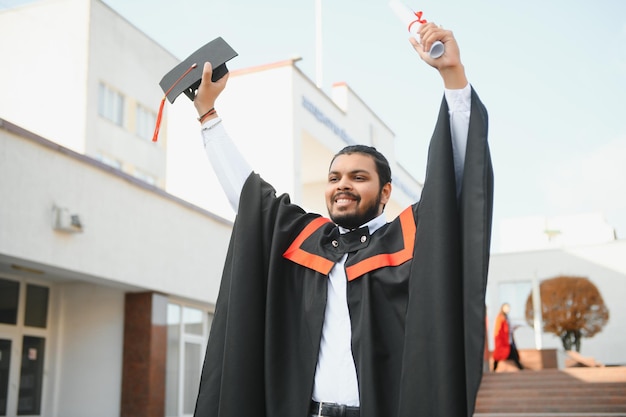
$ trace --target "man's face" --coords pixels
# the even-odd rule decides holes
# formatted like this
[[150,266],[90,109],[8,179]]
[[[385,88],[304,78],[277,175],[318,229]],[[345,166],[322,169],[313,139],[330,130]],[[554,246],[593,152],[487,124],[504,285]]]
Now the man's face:
[[382,213],[384,205],[388,202],[391,191],[391,183],[385,184],[381,190],[377,171],[374,160],[371,156],[359,153],[345,154],[337,156],[330,167],[325,195],[328,212],[331,219],[337,224],[348,229],[357,228]]

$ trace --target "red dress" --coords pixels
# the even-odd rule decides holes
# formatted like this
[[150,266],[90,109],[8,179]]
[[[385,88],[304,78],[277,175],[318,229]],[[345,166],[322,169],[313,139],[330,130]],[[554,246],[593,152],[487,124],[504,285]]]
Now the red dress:
[[510,333],[509,325],[508,321],[506,317],[503,313],[499,313],[496,318],[494,332],[494,336],[495,346],[493,354],[493,361],[499,361],[506,360],[509,356],[511,348],[509,331]]

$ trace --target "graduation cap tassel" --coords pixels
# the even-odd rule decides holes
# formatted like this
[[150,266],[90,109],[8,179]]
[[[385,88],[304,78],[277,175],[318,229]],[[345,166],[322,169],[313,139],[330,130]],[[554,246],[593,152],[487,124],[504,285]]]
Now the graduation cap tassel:
[[158,113],[157,115],[155,128],[152,141],[155,142],[157,141],[162,117],[165,103],[167,96],[176,85],[188,74],[197,67],[197,63],[194,63],[179,77],[165,93],[161,101]]
[[157,141],[160,128],[161,121],[166,97],[164,96],[160,104],[159,110],[157,115],[155,129],[153,135],[152,141],[155,142]]

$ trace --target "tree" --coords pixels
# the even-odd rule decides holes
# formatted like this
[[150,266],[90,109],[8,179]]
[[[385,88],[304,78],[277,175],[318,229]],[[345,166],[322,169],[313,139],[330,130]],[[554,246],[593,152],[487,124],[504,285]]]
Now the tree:
[[[594,284],[588,279],[584,277],[568,276],[559,276],[541,282],[540,289],[542,320],[543,331],[556,334],[561,339],[565,350],[571,350],[574,346],[576,351],[580,353],[581,340],[583,336],[589,338],[600,332],[609,319],[609,309],[605,306],[602,296]],[[528,323],[533,326],[534,312],[531,292],[527,299],[525,315]]]

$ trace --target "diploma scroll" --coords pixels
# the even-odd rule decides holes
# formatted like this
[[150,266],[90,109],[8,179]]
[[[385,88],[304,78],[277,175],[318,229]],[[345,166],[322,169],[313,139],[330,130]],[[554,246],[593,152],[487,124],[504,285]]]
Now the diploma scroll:
[[[416,38],[420,43],[419,27],[428,21],[422,18],[422,12],[414,12],[409,7],[397,0],[391,0],[389,4],[392,9],[400,21],[404,23],[409,32],[416,37]],[[431,58],[438,58],[444,54],[444,44],[439,41],[435,41],[431,47],[429,54]]]

